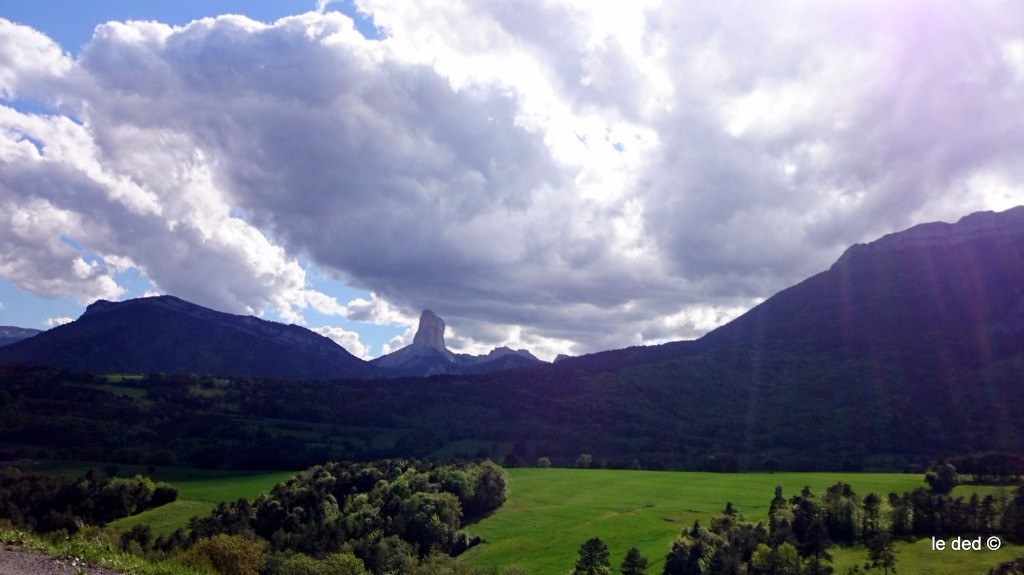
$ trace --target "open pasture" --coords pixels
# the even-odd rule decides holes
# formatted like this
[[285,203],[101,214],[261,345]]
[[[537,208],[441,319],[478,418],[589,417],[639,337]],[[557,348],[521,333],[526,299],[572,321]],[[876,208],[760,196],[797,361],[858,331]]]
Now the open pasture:
[[187,528],[190,517],[208,515],[218,503],[233,501],[243,497],[251,500],[268,491],[273,486],[294,476],[296,472],[277,472],[243,475],[236,474],[220,477],[210,477],[199,479],[187,479],[170,482],[179,489],[179,497],[175,502],[116,521],[112,525],[125,531],[138,523],[148,523],[156,535],[167,535],[174,532],[178,527]]
[[[517,565],[536,575],[570,572],[580,544],[590,537],[599,537],[609,546],[612,566],[617,569],[629,547],[636,546],[650,561],[649,573],[659,573],[670,542],[697,519],[705,524],[731,501],[751,521],[765,519],[776,484],[782,486],[787,499],[806,485],[817,495],[838,481],[846,481],[860,497],[874,491],[886,496],[889,492],[905,492],[924,485],[921,475],[858,473],[785,473],[715,474],[711,473],[557,469],[511,469],[510,500],[494,514],[468,529],[486,539],[485,543],[469,551],[462,559],[475,566]],[[899,574],[983,574],[997,562],[1024,554],[1024,548],[1004,545],[998,552],[981,552],[957,556],[931,551],[926,541],[898,545]],[[866,552],[862,549],[835,549],[837,573],[845,573],[846,567],[865,562]],[[972,487],[960,486],[953,495],[970,495]]]

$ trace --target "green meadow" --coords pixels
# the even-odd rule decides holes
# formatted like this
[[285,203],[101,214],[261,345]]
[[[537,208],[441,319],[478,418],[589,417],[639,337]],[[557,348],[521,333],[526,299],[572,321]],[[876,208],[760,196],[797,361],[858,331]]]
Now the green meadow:
[[186,528],[190,517],[208,515],[218,503],[233,501],[243,497],[251,500],[268,491],[276,484],[295,476],[295,472],[277,472],[245,475],[234,475],[170,481],[179,491],[178,499],[174,502],[112,523],[117,528],[126,530],[137,524],[144,523],[149,524],[155,535],[168,535],[180,527]]
[[[570,572],[580,544],[590,537],[599,537],[609,546],[613,568],[618,566],[629,547],[636,546],[650,561],[649,573],[659,573],[670,542],[697,519],[705,524],[731,501],[750,521],[764,520],[776,485],[781,485],[787,498],[808,485],[816,495],[840,480],[851,484],[857,494],[905,492],[924,485],[921,475],[866,473],[762,473],[730,474],[687,472],[510,468],[510,499],[496,513],[467,528],[486,540],[459,559],[477,567],[518,566],[535,575]],[[178,501],[113,523],[118,528],[127,529],[138,523],[148,523],[157,535],[165,535],[186,526],[191,516],[208,514],[217,504],[245,497],[251,500],[295,474],[291,472],[263,473],[215,472],[162,468],[155,474],[156,479],[170,482],[179,489]],[[974,552],[932,551],[930,540],[897,543],[899,575],[984,574],[997,562],[1024,555],[1024,548],[1005,544],[1000,550]],[[832,548],[838,575],[866,560],[864,547]],[[953,495],[969,497],[972,492],[1008,496],[1011,487],[958,486]]]
[[[610,547],[612,567],[617,568],[629,547],[636,546],[650,561],[649,573],[659,573],[670,542],[697,519],[705,524],[731,501],[751,521],[765,519],[775,486],[781,484],[788,499],[806,485],[817,495],[838,481],[848,482],[861,497],[872,491],[884,494],[908,491],[923,485],[922,475],[838,473],[715,474],[711,473],[557,469],[510,469],[510,500],[491,516],[468,528],[470,532],[481,535],[486,541],[463,555],[463,560],[480,567],[518,565],[534,575],[566,573],[572,569],[580,544],[590,537],[599,537]],[[932,574],[983,574],[1000,561],[1024,554],[1024,548],[1004,545],[998,552],[931,552],[930,541],[897,544],[899,575]],[[864,548],[834,548],[836,573],[845,573],[847,568],[866,560]],[[970,495],[972,488],[961,485],[953,495]],[[981,493],[1000,489],[983,487]]]

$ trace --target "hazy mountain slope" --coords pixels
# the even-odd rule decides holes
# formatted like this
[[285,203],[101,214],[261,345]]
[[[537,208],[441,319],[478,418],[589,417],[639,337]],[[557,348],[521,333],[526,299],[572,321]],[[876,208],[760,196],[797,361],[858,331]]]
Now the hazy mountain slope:
[[991,212],[972,214],[956,224],[930,223],[852,247],[828,270],[779,293],[741,317],[705,336],[700,343],[705,347],[751,346],[764,349],[836,354],[841,357],[877,360],[925,369],[975,368],[1024,351],[1024,207],[997,214]]
[[0,326],[0,347],[14,343],[41,333],[41,330],[27,328],[23,328],[11,326]]
[[99,301],[91,305],[79,319],[31,338],[0,349],[0,362],[45,365],[69,370],[140,373],[157,372],[210,374],[226,376],[258,376],[291,378],[368,377],[375,376],[378,370],[347,352],[331,340],[298,326],[275,323],[248,316],[238,316],[214,311],[171,296],[160,296],[117,302]]

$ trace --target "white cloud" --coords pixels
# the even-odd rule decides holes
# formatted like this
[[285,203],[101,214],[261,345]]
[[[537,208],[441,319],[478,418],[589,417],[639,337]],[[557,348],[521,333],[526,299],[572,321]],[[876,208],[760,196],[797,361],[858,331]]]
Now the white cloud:
[[[426,4],[385,0],[357,2],[387,34],[382,41],[364,39],[349,19],[318,4],[318,11],[263,25],[238,16],[202,20],[181,27],[135,22],[102,25],[77,60],[33,30],[0,22],[0,93],[49,101],[59,113],[42,117],[0,107],[0,276],[38,294],[81,299],[119,296],[115,273],[136,267],[164,291],[219,309],[241,312],[275,309],[287,320],[302,323],[304,310],[408,328],[384,349],[407,343],[420,309],[433,308],[453,327],[452,345],[479,352],[501,344],[570,353],[697,336],[784,287],[826,267],[847,245],[925,221],[1018,203],[1024,186],[1024,92],[1020,91],[1024,8],[1009,2],[926,3],[782,2],[763,7],[732,1],[700,4],[552,2]],[[375,295],[343,303],[311,287],[299,257]]]
[[514,350],[525,349],[529,351],[539,358],[551,362],[558,354],[571,354],[576,343],[569,340],[534,335],[526,332],[522,326],[506,326],[488,326],[487,341],[478,341],[471,337],[462,335],[459,331],[449,327],[446,331],[446,346],[454,352],[481,355],[488,353],[497,347],[507,347]]
[[332,340],[352,354],[363,359],[371,359],[369,351],[361,341],[358,333],[346,330],[340,327],[332,326],[311,327],[311,330]]
[[343,309],[343,313],[348,319],[382,325],[392,325],[413,327],[418,324],[418,316],[407,314],[397,309],[376,294],[371,294],[371,300],[359,298],[350,301]]
[[407,327],[403,333],[395,336],[390,340],[382,345],[381,350],[381,355],[385,355],[407,346],[413,343],[414,336],[416,332],[416,325],[412,325]]
[[74,321],[74,318],[63,316],[57,317],[48,318],[44,321],[44,325],[48,328],[51,328],[66,324]]
[[9,99],[45,95],[54,82],[62,80],[72,69],[73,65],[70,57],[63,53],[59,46],[43,34],[28,27],[17,25],[0,18],[0,96]]

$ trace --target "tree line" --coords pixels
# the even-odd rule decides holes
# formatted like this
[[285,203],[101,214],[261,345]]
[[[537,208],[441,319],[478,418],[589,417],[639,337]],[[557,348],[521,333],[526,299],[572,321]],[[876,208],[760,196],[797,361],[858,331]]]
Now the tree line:
[[43,533],[61,531],[74,534],[82,524],[100,525],[175,501],[178,494],[178,489],[163,483],[155,483],[147,477],[137,476],[125,478],[104,475],[90,469],[83,477],[74,478],[58,477],[11,467],[0,467],[0,517],[9,521],[13,526]]

